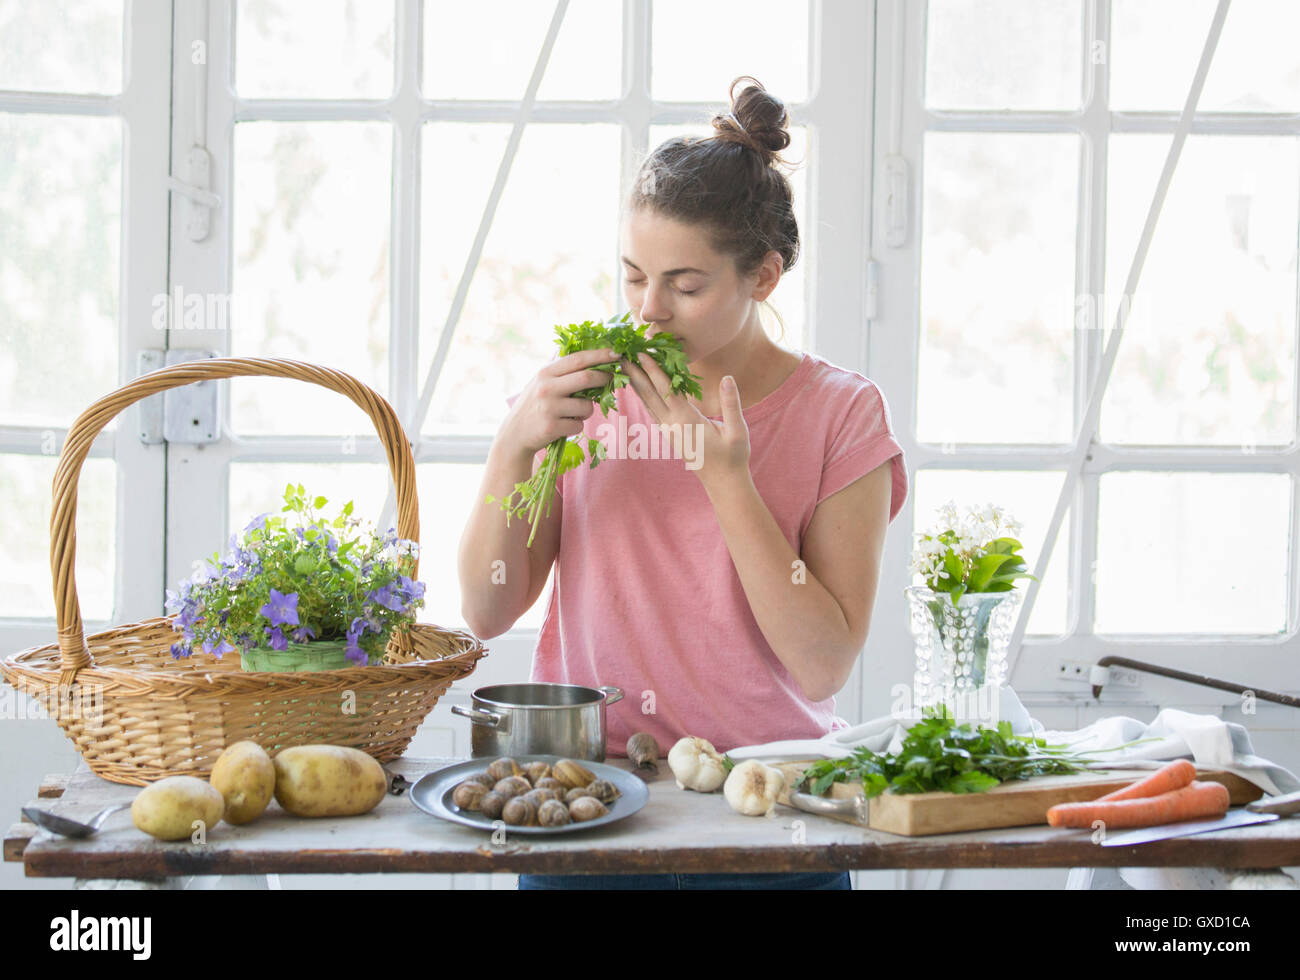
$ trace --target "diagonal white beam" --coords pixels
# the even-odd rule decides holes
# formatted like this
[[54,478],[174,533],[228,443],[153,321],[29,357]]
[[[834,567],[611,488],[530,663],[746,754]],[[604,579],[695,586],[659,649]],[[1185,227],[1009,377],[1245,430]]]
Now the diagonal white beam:
[[[526,125],[568,7],[569,0],[557,0],[553,15],[517,113],[474,239],[466,259],[433,359],[412,417],[405,422],[405,429],[414,445],[419,443],[419,435],[466,299],[469,288],[502,195]],[[383,530],[391,523],[396,506],[394,492],[390,482],[390,490],[378,527]]]
[[1105,349],[1097,377],[1094,382],[1040,556],[1034,570],[1036,579],[1030,580],[1010,644],[1006,676],[1010,681],[1020,652],[1033,604],[1046,571],[1067,510],[1073,497],[1096,432],[1103,395],[1110,379],[1130,307],[1164,200],[1193,118],[1230,4],[1230,0],[1219,0],[1191,87],[1171,143],[1126,281],[1117,312],[1115,325]]
[[438,347],[421,392],[420,400],[408,431],[418,434],[428,410],[436,383],[447,355],[452,337],[464,305],[471,282],[502,195],[528,119],[566,12],[569,0],[557,0],[554,13],[516,117],[473,242],[469,252],[440,337]]

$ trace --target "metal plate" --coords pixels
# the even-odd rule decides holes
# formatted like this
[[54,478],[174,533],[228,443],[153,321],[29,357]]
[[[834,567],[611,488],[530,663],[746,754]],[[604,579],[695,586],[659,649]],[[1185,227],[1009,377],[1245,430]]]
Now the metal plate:
[[[511,825],[499,820],[491,820],[479,812],[462,810],[452,802],[452,792],[461,781],[475,773],[484,771],[495,758],[485,758],[471,760],[425,774],[409,789],[409,797],[416,808],[436,817],[488,831],[502,827],[510,834],[551,835],[575,832],[606,825],[625,818],[641,810],[648,803],[649,792],[645,784],[630,773],[605,764],[581,760],[582,765],[617,788],[622,795],[609,806],[609,813],[593,820],[556,827],[538,827]],[[520,763],[542,761],[552,764],[565,757],[556,755],[520,755],[511,757]]]

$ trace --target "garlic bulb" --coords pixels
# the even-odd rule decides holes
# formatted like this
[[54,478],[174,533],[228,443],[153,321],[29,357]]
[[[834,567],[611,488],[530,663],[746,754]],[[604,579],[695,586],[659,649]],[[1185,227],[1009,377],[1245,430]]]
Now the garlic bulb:
[[725,797],[735,811],[745,815],[765,816],[771,813],[785,781],[784,773],[757,760],[748,760],[735,766],[727,777],[723,790]]
[[667,761],[679,788],[711,793],[722,785],[727,776],[723,758],[707,740],[695,737],[684,737],[677,742],[669,752]]

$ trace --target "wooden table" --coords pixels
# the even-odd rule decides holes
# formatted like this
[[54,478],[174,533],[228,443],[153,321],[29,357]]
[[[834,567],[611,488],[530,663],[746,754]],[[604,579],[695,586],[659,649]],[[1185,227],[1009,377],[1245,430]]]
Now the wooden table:
[[[716,872],[834,871],[858,869],[1026,868],[1162,868],[1271,869],[1300,864],[1300,819],[1283,818],[1270,823],[1128,847],[1102,847],[1091,842],[1090,833],[1039,826],[910,838],[878,832],[781,806],[767,819],[734,814],[720,793],[707,795],[678,790],[664,763],[659,778],[649,785],[650,801],[641,812],[614,824],[550,839],[508,834],[498,843],[487,833],[434,818],[416,809],[406,795],[388,797],[370,814],[340,819],[297,819],[286,814],[273,802],[261,819],[240,828],[223,823],[209,832],[206,844],[158,842],[133,827],[128,809],[112,814],[98,834],[85,840],[61,839],[24,822],[9,829],[4,842],[4,860],[22,861],[29,877],[75,877],[81,887],[96,887],[94,879],[136,880],[165,886],[183,876],[403,872],[469,873]],[[138,789],[93,776],[83,761],[71,776],[48,778],[34,804],[74,817],[86,817],[113,803],[131,801]],[[389,766],[413,782],[423,773],[464,760],[405,758]],[[630,769],[627,759],[615,759],[609,764]]]

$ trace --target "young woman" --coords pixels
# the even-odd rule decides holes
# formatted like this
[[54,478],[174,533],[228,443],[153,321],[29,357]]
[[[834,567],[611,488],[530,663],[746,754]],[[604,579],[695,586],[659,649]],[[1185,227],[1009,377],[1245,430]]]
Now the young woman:
[[[643,163],[620,222],[626,297],[635,319],[681,338],[691,371],[702,377],[703,403],[673,392],[654,359],[624,366],[633,383],[617,391],[617,410],[606,418],[574,392],[605,383],[606,375],[591,368],[616,359],[610,351],[580,352],[552,360],[514,397],[491,448],[477,503],[460,543],[459,566],[465,621],[483,639],[504,633],[536,601],[554,561],[555,580],[532,664],[531,680],[623,688],[628,697],[608,710],[608,754],[624,756],[627,737],[640,730],[653,733],[663,753],[686,735],[707,738],[719,751],[778,739],[815,738],[848,724],[835,716],[834,694],[843,687],[868,635],[887,525],[900,510],[907,491],[906,472],[882,393],[864,376],[772,342],[760,325],[759,308],[796,260],[800,246],[789,181],[777,165],[789,141],[785,106],[751,78],[733,82],[731,111],[714,118],[711,138],[672,138]],[[595,469],[584,465],[561,476],[554,505],[529,549],[527,521],[507,522],[489,494],[502,498],[530,475],[548,442],[580,433],[606,443],[608,455]],[[849,887],[848,873],[803,875],[522,875],[519,887]],[[671,452],[652,450],[655,433],[674,432]]]

